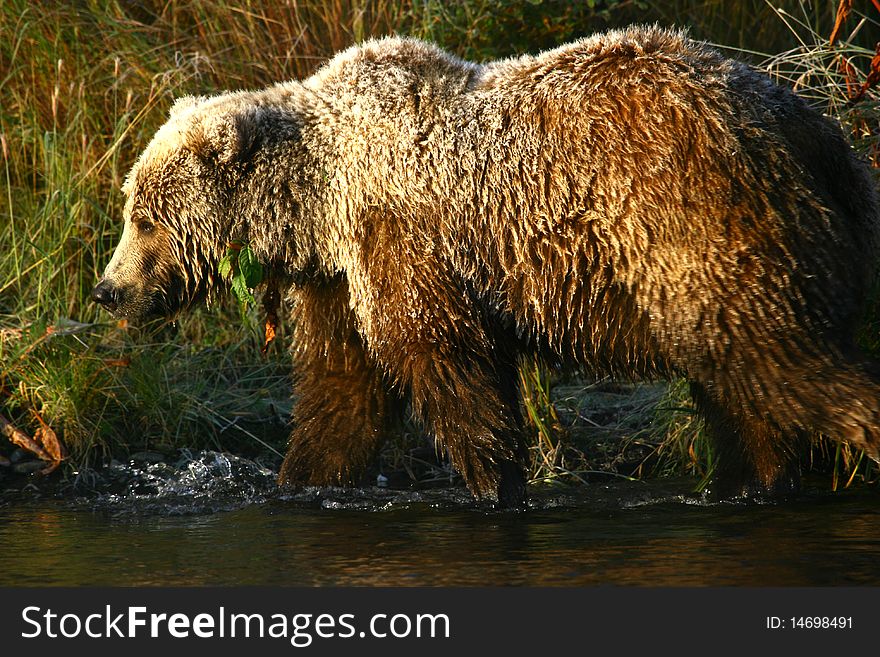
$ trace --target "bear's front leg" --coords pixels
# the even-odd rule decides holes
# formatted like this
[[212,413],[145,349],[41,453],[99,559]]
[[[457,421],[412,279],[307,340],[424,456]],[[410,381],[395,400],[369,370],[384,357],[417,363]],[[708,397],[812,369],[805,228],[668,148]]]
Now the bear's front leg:
[[433,436],[439,448],[447,451],[453,464],[474,496],[509,506],[521,506],[525,501],[525,465],[528,452],[523,439],[513,338],[495,324],[489,312],[441,263],[429,258],[416,264],[392,257],[395,249],[386,249],[364,258],[371,266],[350,277],[355,310],[369,349],[392,382],[410,394],[413,412]]
[[382,375],[365,352],[362,339],[356,330],[348,303],[348,288],[344,278],[338,276],[329,280],[311,281],[293,291],[294,358],[295,370],[293,428],[286,457],[282,465],[279,477],[279,484],[343,485],[356,483],[375,456],[386,434],[386,419],[397,399],[387,390]]
[[414,413],[432,433],[439,447],[445,448],[453,465],[463,478],[469,489],[478,498],[497,502],[504,507],[516,507],[524,505],[526,498],[525,466],[528,452],[523,436],[515,364],[477,353],[464,346],[410,344],[400,346],[400,353],[406,361],[405,375],[409,381]]

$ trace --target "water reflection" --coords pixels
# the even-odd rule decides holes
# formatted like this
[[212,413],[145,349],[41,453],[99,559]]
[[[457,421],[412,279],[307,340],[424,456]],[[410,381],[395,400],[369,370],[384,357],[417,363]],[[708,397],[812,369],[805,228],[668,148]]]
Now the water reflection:
[[[607,584],[648,586],[717,585],[779,586],[880,584],[880,515],[876,491],[813,495],[779,505],[701,505],[659,489],[653,503],[631,504],[651,490],[640,484],[626,484],[590,488],[578,499],[549,496],[538,500],[534,509],[517,513],[488,512],[468,504],[459,491],[421,494],[314,492],[296,498],[272,496],[231,511],[168,516],[150,509],[127,508],[54,500],[8,503],[0,511],[0,585],[517,585],[584,586]],[[373,511],[363,506],[375,494]]]

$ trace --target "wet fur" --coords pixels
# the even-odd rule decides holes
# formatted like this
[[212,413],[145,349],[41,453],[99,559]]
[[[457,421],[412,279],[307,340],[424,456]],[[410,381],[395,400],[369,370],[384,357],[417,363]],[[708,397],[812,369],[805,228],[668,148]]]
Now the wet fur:
[[[428,428],[476,495],[514,505],[523,500],[526,456],[515,371],[518,356],[533,351],[558,367],[629,377],[685,376],[718,450],[717,490],[726,495],[785,492],[798,484],[798,457],[807,433],[816,430],[876,454],[880,437],[880,383],[876,366],[857,349],[853,336],[877,259],[877,195],[867,167],[856,159],[837,126],[758,73],[674,31],[636,27],[586,39],[542,54],[480,65],[463,62],[427,44],[402,38],[371,41],[340,54],[305,82],[181,101],[129,177],[129,217],[145,212],[169,233],[159,261],[182,269],[183,294],[172,302],[133,299],[134,315],[183,308],[217,288],[216,263],[231,238],[249,242],[275,277],[289,282],[297,375],[292,439],[280,476],[282,483],[342,484],[355,481],[372,459],[405,399]],[[144,290],[162,287],[139,278],[139,241],[121,243],[106,278]]]

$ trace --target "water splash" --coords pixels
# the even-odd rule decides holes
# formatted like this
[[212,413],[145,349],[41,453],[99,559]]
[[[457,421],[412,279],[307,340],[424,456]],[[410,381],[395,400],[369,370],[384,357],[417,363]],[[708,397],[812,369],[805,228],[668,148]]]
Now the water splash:
[[145,463],[133,460],[127,463],[115,463],[105,468],[80,473],[73,487],[78,496],[77,502],[96,508],[121,513],[138,513],[151,512],[166,515],[197,514],[231,510],[266,501],[276,493],[275,473],[257,462],[221,452],[182,450],[176,462]]
[[[276,484],[276,472],[257,462],[222,452],[181,450],[176,460],[162,460],[161,455],[144,455],[125,463],[115,463],[102,469],[83,471],[63,496],[69,500],[73,492],[74,505],[108,512],[119,517],[196,515],[236,510],[252,505],[274,502],[286,509],[375,512],[422,508],[428,511],[468,511],[480,513],[512,513],[486,502],[477,502],[462,486],[419,489],[402,489],[379,485],[364,487],[322,487],[308,486],[291,490],[279,489]],[[582,487],[537,487],[530,490],[528,512],[568,509],[594,510],[598,513],[667,505],[707,505],[707,501],[698,495],[688,494],[683,483],[670,480],[648,484],[641,482],[612,482]]]

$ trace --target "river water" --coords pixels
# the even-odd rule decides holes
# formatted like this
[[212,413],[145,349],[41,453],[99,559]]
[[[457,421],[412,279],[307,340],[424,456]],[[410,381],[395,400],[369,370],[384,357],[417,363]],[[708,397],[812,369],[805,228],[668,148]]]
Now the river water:
[[794,499],[772,504],[742,503],[709,504],[688,493],[689,481],[616,482],[534,492],[529,510],[501,512],[474,504],[462,489],[398,491],[386,489],[308,489],[292,494],[277,491],[272,473],[253,462],[213,452],[188,453],[178,464],[119,464],[99,474],[85,474],[59,495],[26,486],[4,491],[0,499],[0,586],[157,585],[363,585],[367,586],[466,585],[592,586],[606,584],[648,586],[795,586],[880,585],[880,492],[875,488],[838,492],[808,491]]

